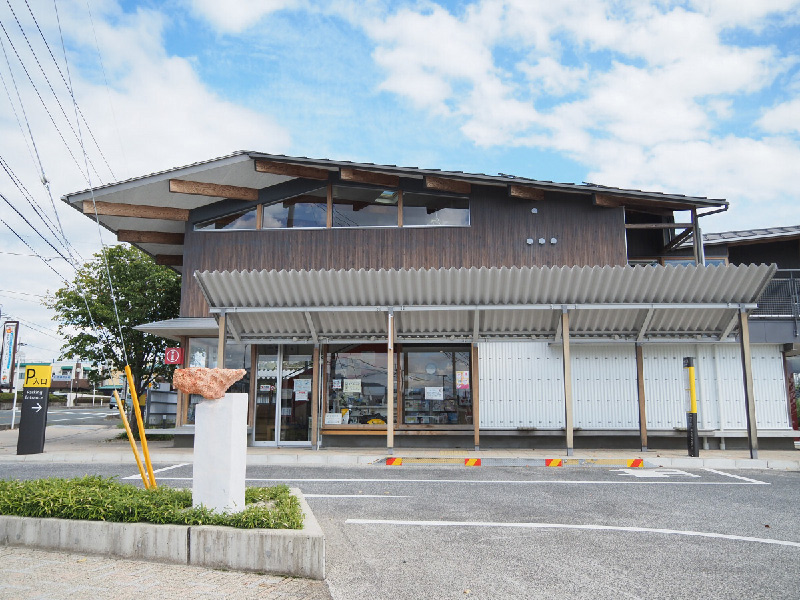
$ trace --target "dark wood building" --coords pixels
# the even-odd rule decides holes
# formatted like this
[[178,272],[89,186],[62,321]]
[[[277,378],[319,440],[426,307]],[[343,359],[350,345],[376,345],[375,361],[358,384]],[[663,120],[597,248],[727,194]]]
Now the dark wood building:
[[[249,373],[239,387],[250,394],[249,430],[251,444],[317,444],[385,437],[387,445],[430,439],[453,445],[505,438],[563,439],[570,453],[576,436],[619,436],[647,446],[647,434],[672,437],[682,421],[681,357],[692,355],[707,363],[702,420],[708,440],[745,437],[755,445],[755,405],[763,406],[762,435],[786,433],[785,396],[776,399],[776,347],[755,348],[760,377],[770,382],[762,391],[741,387],[741,375],[752,368],[747,316],[775,270],[767,266],[705,266],[698,219],[728,207],[726,201],[583,184],[563,184],[502,175],[494,176],[240,152],[232,155],[66,196],[64,200],[117,233],[117,240],[132,243],[183,274],[181,315],[173,321],[142,325],[141,330],[175,339],[187,348],[186,366],[241,366]],[[184,398],[178,420],[191,424],[195,399]],[[691,257],[681,246],[692,240]]]

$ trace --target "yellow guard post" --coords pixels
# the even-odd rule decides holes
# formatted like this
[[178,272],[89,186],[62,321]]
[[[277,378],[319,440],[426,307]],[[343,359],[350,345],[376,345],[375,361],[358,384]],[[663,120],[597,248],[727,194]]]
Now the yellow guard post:
[[131,393],[132,400],[139,430],[143,453],[150,481],[151,487],[156,489],[157,485],[154,476],[147,443],[137,392],[134,384],[130,367],[126,364],[125,371]]
[[145,473],[131,429],[120,399],[116,390],[113,390],[113,394],[116,400],[117,406],[131,446],[145,488],[149,489],[150,485]]

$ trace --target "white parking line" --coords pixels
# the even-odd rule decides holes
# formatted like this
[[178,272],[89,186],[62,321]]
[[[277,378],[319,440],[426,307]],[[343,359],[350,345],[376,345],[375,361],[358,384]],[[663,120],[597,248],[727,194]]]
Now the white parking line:
[[[392,479],[370,478],[361,479],[355,478],[321,478],[317,479],[297,478],[246,478],[247,482],[275,483],[288,482],[311,483],[421,483],[491,485],[502,484],[529,485],[555,485],[559,484],[576,485],[710,485],[724,486],[771,485],[766,482],[761,482],[713,481],[680,481],[622,480],[611,480],[607,481],[599,480],[504,480],[453,480],[431,479]],[[161,479],[179,481],[193,479],[184,477],[163,478]]]
[[348,495],[342,494],[302,494],[306,498],[410,498],[413,496],[387,495],[352,494]]
[[766,485],[770,485],[766,482],[765,482],[725,472],[709,468],[704,468],[703,470],[720,475],[733,478],[745,481],[753,484]]
[[612,531],[642,533],[650,533],[721,539],[787,546],[800,548],[800,542],[764,538],[760,538],[707,532],[637,527],[594,525],[581,525],[550,523],[514,523],[492,522],[424,521],[382,520],[357,519],[346,519],[345,524],[366,525],[386,525],[436,527],[491,527],[537,529],[554,529]]
[[[182,463],[154,470],[153,473],[154,475],[158,473],[178,468],[192,464],[193,463]],[[122,479],[127,480],[134,479],[138,479],[142,476],[139,474],[134,475],[122,478]],[[190,480],[193,478],[158,478],[161,479],[184,480]]]

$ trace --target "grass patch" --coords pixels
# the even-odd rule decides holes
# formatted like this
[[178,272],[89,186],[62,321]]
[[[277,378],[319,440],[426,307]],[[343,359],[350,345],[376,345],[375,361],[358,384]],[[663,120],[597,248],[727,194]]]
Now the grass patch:
[[192,508],[191,491],[164,487],[148,490],[121,483],[116,479],[97,476],[87,476],[82,478],[64,479],[53,478],[27,481],[0,480],[0,514],[27,517],[72,519],[120,522],[145,522],[161,524],[200,525],[216,525],[240,528],[303,529],[303,515],[298,499],[290,494],[288,486],[282,485],[266,488],[245,488],[246,509],[237,513],[221,513],[202,507]]

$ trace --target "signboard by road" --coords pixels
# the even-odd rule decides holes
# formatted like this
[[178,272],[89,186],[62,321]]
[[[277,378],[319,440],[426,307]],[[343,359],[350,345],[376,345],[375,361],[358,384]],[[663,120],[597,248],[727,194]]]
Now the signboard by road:
[[44,448],[48,401],[51,382],[51,365],[26,365],[25,370],[25,376],[23,386],[23,394],[21,415],[17,448],[17,455],[42,453]]

